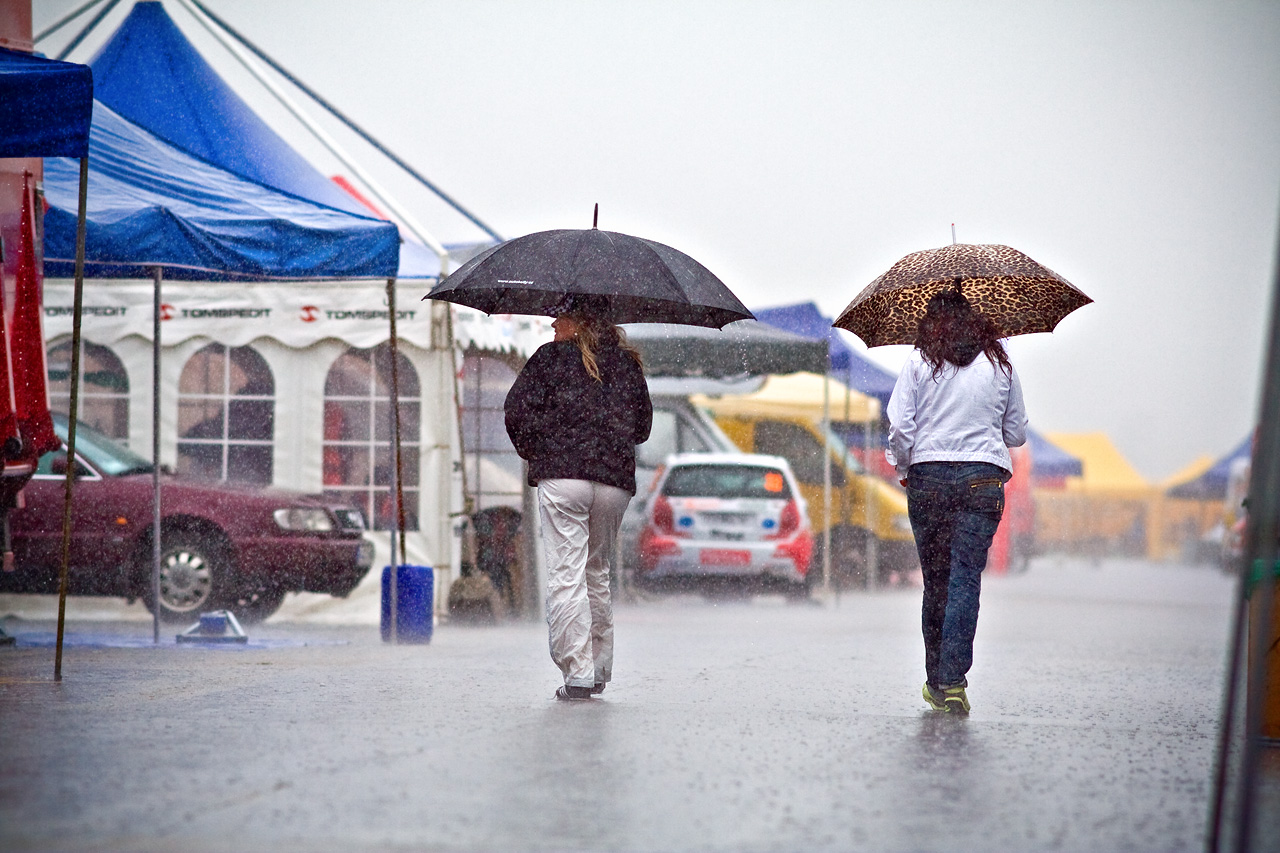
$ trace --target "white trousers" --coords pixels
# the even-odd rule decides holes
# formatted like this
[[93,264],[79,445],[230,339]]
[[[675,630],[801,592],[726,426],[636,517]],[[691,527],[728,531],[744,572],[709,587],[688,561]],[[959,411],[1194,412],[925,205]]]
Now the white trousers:
[[554,479],[540,481],[537,488],[548,583],[546,605],[551,659],[562,671],[566,685],[584,687],[610,681],[613,658],[613,618],[610,593],[610,567],[614,560],[617,534],[631,495],[621,489],[586,480]]

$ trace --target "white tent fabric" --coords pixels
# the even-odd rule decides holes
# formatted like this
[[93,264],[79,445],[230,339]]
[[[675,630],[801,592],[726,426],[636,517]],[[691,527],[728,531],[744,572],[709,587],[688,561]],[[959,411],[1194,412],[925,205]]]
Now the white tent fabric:
[[[162,387],[176,390],[184,364],[201,348],[212,341],[230,347],[251,345],[264,357],[276,379],[276,435],[290,438],[274,442],[274,485],[310,492],[322,491],[324,385],[329,367],[348,347],[369,348],[389,340],[385,282],[175,283],[162,291]],[[400,350],[417,371],[422,397],[419,443],[420,529],[406,534],[406,563],[436,567],[437,608],[443,611],[449,584],[457,575],[461,552],[455,510],[462,505],[461,457],[453,398],[454,372],[462,360],[443,349],[445,312],[454,311],[455,346],[460,351],[473,347],[485,351],[526,355],[551,338],[550,318],[488,316],[470,309],[422,301],[422,283],[400,281],[397,285],[397,330]],[[153,282],[146,280],[97,280],[86,290],[82,324],[84,341],[111,348],[128,373],[129,444],[137,449],[151,446],[151,400]],[[344,602],[324,596],[306,596],[286,608],[305,607],[308,613],[328,610],[377,622],[379,567],[390,563],[390,539],[384,530],[366,534],[378,547],[373,570],[352,599]],[[44,313],[46,340],[53,346],[68,340],[71,332],[72,281],[53,278],[45,282]],[[160,421],[162,464],[177,464],[177,395],[164,399]]]
[[[366,280],[346,282],[174,283],[163,290],[161,339],[167,346],[194,337],[202,337],[235,347],[266,336],[290,347],[305,347],[324,339],[335,339],[356,347],[366,348],[387,341],[389,313],[384,283]],[[83,313],[83,333],[91,342],[108,346],[131,335],[150,341],[154,283],[149,280],[99,280],[86,290]],[[527,356],[552,337],[549,318],[508,315],[489,316],[466,307],[455,307],[454,344],[464,350],[471,347],[496,352],[514,352]],[[432,343],[431,303],[420,301],[425,289],[420,282],[397,282],[397,329],[399,337],[425,347]],[[45,334],[50,337],[71,333],[72,281],[52,278],[44,283]]]

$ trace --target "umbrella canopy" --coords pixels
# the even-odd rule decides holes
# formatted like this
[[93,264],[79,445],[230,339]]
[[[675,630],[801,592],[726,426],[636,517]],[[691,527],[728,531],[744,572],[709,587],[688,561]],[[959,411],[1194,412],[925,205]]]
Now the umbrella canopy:
[[1061,276],[1009,246],[960,244],[908,254],[863,290],[832,325],[857,334],[869,346],[915,343],[916,329],[931,296],[946,288],[958,287],[978,311],[992,320],[1004,336],[1052,331],[1065,315],[1093,301]]
[[666,245],[637,237],[593,228],[543,231],[510,240],[481,252],[433,288],[426,297],[473,307],[489,314],[502,313],[551,315],[566,296],[585,295],[605,297],[609,318],[615,323],[657,322],[719,328],[733,321],[754,317],[716,276],[691,257]]

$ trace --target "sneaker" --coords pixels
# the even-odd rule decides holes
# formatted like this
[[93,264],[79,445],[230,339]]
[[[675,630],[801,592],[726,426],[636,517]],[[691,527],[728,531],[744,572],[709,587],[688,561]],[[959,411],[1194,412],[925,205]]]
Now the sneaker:
[[581,701],[590,699],[593,688],[565,685],[558,688],[554,695],[555,699],[563,701]]
[[962,713],[967,714],[970,710],[970,704],[966,696],[965,686],[960,685],[958,686],[941,688],[940,691],[944,699],[944,704],[947,711],[954,713]]
[[941,691],[936,691],[927,682],[923,685],[922,692],[923,698],[933,711],[948,711],[945,702],[945,697]]
[[607,682],[596,682],[590,690],[591,695],[598,695],[604,692]]

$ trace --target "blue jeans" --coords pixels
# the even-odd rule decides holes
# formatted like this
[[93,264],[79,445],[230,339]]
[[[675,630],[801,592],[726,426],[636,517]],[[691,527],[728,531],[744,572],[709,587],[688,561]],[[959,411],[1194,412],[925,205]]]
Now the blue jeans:
[[907,492],[910,519],[923,572],[924,588],[922,616],[927,682],[934,687],[963,686],[972,663],[982,574],[993,537],[1001,520],[1004,504],[1003,485],[1009,474],[996,465],[977,462],[925,462],[909,467]]

